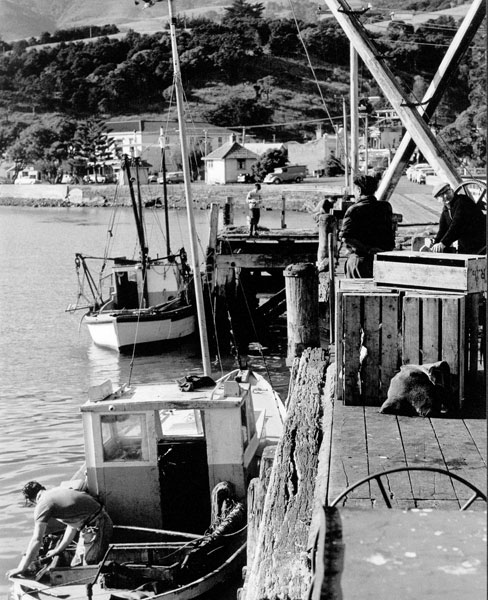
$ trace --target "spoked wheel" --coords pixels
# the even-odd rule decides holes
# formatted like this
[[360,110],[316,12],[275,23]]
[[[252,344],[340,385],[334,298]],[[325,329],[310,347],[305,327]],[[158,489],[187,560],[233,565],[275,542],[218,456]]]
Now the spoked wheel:
[[357,488],[373,480],[376,480],[386,506],[391,509],[392,505],[382,480],[385,477],[393,473],[419,471],[440,473],[463,484],[473,491],[473,495],[460,507],[461,511],[466,510],[476,499],[480,498],[486,502],[487,498],[483,492],[473,484],[460,476],[444,469],[433,467],[411,466],[413,467],[402,467],[394,468],[373,474],[358,481],[347,488],[328,505],[333,508],[352,491]]
[[464,181],[455,189],[455,193],[460,193],[468,195],[474,201],[477,203],[481,203],[482,210],[486,213],[487,207],[487,187],[486,182],[476,179],[473,179]]

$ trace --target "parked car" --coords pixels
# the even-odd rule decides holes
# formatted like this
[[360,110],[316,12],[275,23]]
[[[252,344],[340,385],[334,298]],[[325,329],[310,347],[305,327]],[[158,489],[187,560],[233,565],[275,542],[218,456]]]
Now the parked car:
[[407,168],[406,175],[410,182],[415,180],[415,174],[418,168],[430,167],[431,166],[427,163],[417,163],[412,165]]
[[306,166],[300,165],[290,165],[288,166],[275,168],[273,172],[266,175],[263,182],[267,184],[278,184],[286,182],[294,182],[298,183],[302,182],[307,174],[307,170]]
[[253,175],[249,173],[242,173],[237,176],[237,182],[240,183],[254,183],[255,180]]
[[105,176],[98,174],[88,174],[83,177],[83,182],[88,184],[91,183],[101,183],[103,184],[107,182],[107,178]]
[[429,174],[435,174],[435,172],[429,165],[425,167],[418,167],[414,172],[412,175],[412,181],[416,183],[425,183],[425,179],[423,182],[421,181],[423,173],[425,172],[429,172]]
[[426,178],[429,176],[435,176],[436,174],[435,170],[431,168],[424,168],[426,169],[421,169],[417,170],[417,173],[416,182],[420,184],[426,184]]
[[158,181],[158,175],[156,174],[152,174],[148,176],[148,183],[157,183]]
[[[166,183],[168,184],[183,183],[184,181],[184,176],[183,171],[175,171],[173,172],[167,172],[166,175]],[[157,182],[160,184],[164,184],[164,178],[162,174],[161,173],[158,177]]]
[[23,170],[19,172],[14,182],[15,185],[28,184],[26,185],[41,184],[42,180],[41,172],[36,170],[26,169],[28,170]]

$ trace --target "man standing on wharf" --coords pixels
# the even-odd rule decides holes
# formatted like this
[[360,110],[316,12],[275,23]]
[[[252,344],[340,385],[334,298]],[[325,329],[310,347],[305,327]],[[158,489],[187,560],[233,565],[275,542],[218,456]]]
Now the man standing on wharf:
[[256,183],[253,189],[249,191],[247,197],[247,201],[249,209],[249,221],[250,227],[249,236],[258,235],[258,225],[260,218],[260,210],[262,198],[261,193],[261,185],[258,183]]
[[79,531],[80,534],[75,555],[70,566],[95,564],[102,559],[108,547],[111,538],[113,527],[112,521],[100,503],[87,493],[63,487],[58,487],[48,490],[38,482],[30,481],[24,487],[22,492],[27,502],[35,505],[34,518],[35,523],[33,533],[26,552],[17,568],[8,572],[8,576],[14,576],[25,572],[37,557],[48,523],[51,518],[57,519],[66,525],[66,529],[62,539],[55,548],[47,553],[45,557],[53,557],[65,550],[74,539]]
[[392,208],[389,202],[379,202],[374,195],[378,185],[377,179],[367,175],[356,176],[353,182],[359,189],[360,197],[358,201],[346,211],[343,221],[341,236],[349,251],[349,255],[345,267],[346,278],[373,278],[373,264],[375,253],[392,250],[395,245]]
[[486,250],[486,220],[480,205],[463,193],[454,193],[449,183],[445,182],[440,184],[433,189],[433,197],[443,202],[443,208],[440,219],[438,232],[431,250],[436,253],[447,252],[452,252],[451,244],[458,241],[458,253],[475,254],[484,254]]

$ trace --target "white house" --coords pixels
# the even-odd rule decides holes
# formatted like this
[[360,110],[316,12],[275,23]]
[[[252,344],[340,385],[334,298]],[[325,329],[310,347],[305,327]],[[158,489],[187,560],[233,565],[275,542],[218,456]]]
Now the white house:
[[258,161],[259,155],[251,151],[236,141],[233,134],[229,141],[209,154],[204,158],[205,164],[205,182],[208,184],[220,184],[233,183],[237,182],[238,175],[251,172],[251,166]]

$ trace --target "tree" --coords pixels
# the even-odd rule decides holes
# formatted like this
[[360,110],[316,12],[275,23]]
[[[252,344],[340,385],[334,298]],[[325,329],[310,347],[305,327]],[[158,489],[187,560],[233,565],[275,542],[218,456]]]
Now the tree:
[[264,11],[264,6],[261,2],[250,4],[247,0],[233,0],[232,6],[225,8],[225,13],[222,22],[225,23],[229,21],[252,19],[261,19]]
[[79,123],[73,138],[73,143],[70,152],[71,159],[82,159],[88,165],[91,163],[96,178],[99,165],[103,165],[105,161],[113,156],[112,147],[112,142],[108,137],[108,132],[103,121],[97,118],[91,118]]
[[283,149],[271,149],[264,153],[261,157],[252,167],[252,172],[256,181],[262,181],[268,173],[271,173],[275,168],[285,166],[288,161],[288,155],[287,151],[284,147]]

